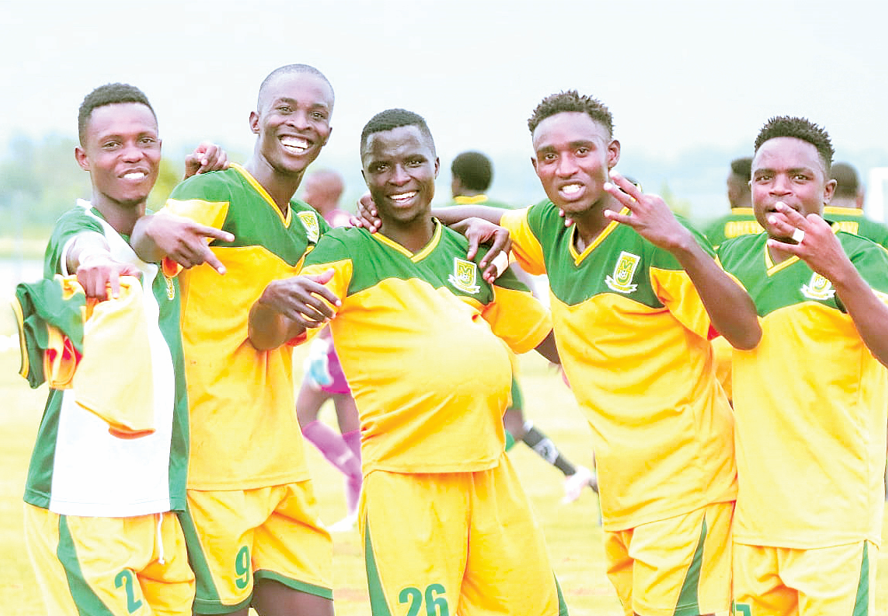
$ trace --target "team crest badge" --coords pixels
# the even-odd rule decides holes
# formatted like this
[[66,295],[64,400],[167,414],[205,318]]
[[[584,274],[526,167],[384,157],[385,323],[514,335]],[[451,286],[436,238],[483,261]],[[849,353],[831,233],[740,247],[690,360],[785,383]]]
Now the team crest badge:
[[614,291],[626,294],[634,292],[637,288],[637,284],[633,284],[632,280],[635,274],[636,269],[640,260],[639,256],[623,251],[620,255],[612,275],[606,277],[605,281],[608,287]]
[[319,238],[320,232],[317,216],[314,212],[303,211],[296,213],[306,230],[309,241],[313,242],[317,242]]
[[812,276],[808,284],[801,286],[801,291],[804,296],[809,299],[822,301],[832,299],[835,295],[835,291],[830,281],[821,275],[815,272]]
[[470,261],[454,258],[454,273],[450,275],[448,279],[451,285],[460,290],[472,294],[476,294],[481,290],[477,283],[477,267],[475,263]]

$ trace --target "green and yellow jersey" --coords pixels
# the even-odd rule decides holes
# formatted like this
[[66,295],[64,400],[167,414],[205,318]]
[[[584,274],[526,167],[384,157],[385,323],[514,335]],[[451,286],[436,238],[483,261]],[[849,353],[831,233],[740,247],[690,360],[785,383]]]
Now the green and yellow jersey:
[[471,472],[495,468],[505,446],[502,415],[509,402],[511,375],[508,347],[521,354],[536,347],[552,329],[548,313],[508,271],[492,285],[484,281],[474,262],[466,260],[467,240],[436,222],[433,238],[426,247],[414,254],[382,234],[354,228],[338,228],[325,235],[307,259],[302,274],[319,274],[332,267],[336,273],[327,285],[343,302],[330,322],[335,348],[358,408],[361,424],[363,466],[365,474],[377,469],[405,473]]
[[[108,390],[120,389],[120,382],[137,382],[151,394],[151,403],[147,405],[154,431],[139,438],[121,438],[110,431],[108,422],[84,406],[76,374],[72,388],[50,389],[29,467],[24,498],[27,503],[64,515],[96,517],[126,517],[184,510],[189,431],[182,348],[179,326],[179,291],[176,279],[167,277],[157,265],[141,261],[129,245],[128,238],[119,234],[89,202],[79,200],[77,206],[63,215],[56,224],[45,253],[44,278],[73,275],[66,268],[68,250],[77,236],[94,232],[104,237],[115,260],[130,264],[139,269],[141,289],[137,296],[141,306],[133,306],[132,317],[144,320],[139,357],[131,357],[130,330],[121,330],[106,321],[101,325],[87,322],[79,332],[102,326],[104,344],[83,348],[85,359],[90,352],[100,351],[100,357],[89,357],[93,368],[87,383],[101,388],[101,379],[110,380]],[[58,315],[71,308],[80,313],[80,308],[60,301],[60,288],[41,284],[41,292],[31,294],[27,303]],[[126,392],[113,401],[118,405],[146,403],[127,396]],[[138,375],[130,371],[135,365],[144,368]]]
[[181,272],[182,327],[192,428],[189,488],[201,490],[249,489],[304,480],[309,476],[304,457],[301,432],[296,419],[291,360],[292,350],[286,346],[270,351],[257,351],[248,340],[248,312],[271,281],[299,274],[304,257],[328,226],[312,207],[293,199],[287,213],[283,214],[260,184],[241,166],[233,165],[229,170],[193,176],[175,189],[165,207],[169,211],[232,233],[236,239],[231,243],[212,241],[209,246],[228,271],[222,276],[207,264]]
[[[531,274],[548,274],[554,329],[565,373],[591,427],[601,489],[601,501],[605,530],[619,530],[689,512],[711,503],[734,500],[736,493],[736,475],[733,457],[732,415],[729,405],[714,376],[710,320],[689,277],[671,254],[651,244],[629,227],[612,222],[581,255],[575,248],[575,227],[566,228],[553,202],[546,200],[532,207],[504,214],[501,224],[511,232],[514,255],[523,268]],[[697,234],[703,247],[709,244]]]
[[833,224],[834,228],[869,239],[882,246],[888,248],[888,226],[865,217],[862,210],[855,208],[824,206],[823,217]]
[[729,239],[745,235],[762,233],[763,229],[755,217],[753,207],[738,207],[731,209],[730,213],[708,224],[703,232],[713,247],[717,249],[720,244]]
[[[755,301],[763,331],[761,343],[751,351],[734,351],[733,366],[736,445],[739,487],[733,540],[742,544],[806,549],[839,545],[864,540],[880,543],[884,499],[883,476],[886,459],[886,425],[888,421],[888,371],[869,352],[830,282],[795,257],[774,265],[766,248],[766,233],[725,242],[718,253],[723,267],[740,280]],[[888,252],[872,242],[837,230],[836,235],[857,270],[882,300],[888,303]]]

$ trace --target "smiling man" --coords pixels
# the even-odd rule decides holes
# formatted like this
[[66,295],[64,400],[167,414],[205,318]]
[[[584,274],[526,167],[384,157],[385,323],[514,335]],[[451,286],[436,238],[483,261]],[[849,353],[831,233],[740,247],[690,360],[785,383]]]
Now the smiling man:
[[[307,168],[317,157],[330,136],[334,94],[328,80],[315,68],[297,63],[274,70],[263,82],[248,125],[257,137],[253,155],[244,166],[232,165],[229,170],[192,179],[175,189],[162,213],[141,219],[132,240],[147,260],[171,257],[188,269],[182,273],[183,303],[182,326],[192,432],[185,531],[197,580],[196,614],[247,613],[251,604],[260,615],[332,615],[332,547],[329,533],[321,526],[303,449],[303,440],[296,417],[290,346],[258,351],[248,340],[249,309],[259,297],[289,313],[292,298],[310,290],[326,291],[323,286],[296,276],[304,258],[328,227],[312,207],[293,198]],[[193,246],[178,244],[176,231],[185,218],[233,233],[234,242],[213,241],[209,247],[227,271],[222,278],[193,255]]]
[[[621,144],[613,136],[612,114],[599,100],[570,91],[549,96],[539,104],[528,121],[534,152],[531,162],[549,198],[536,205],[511,212],[467,206],[435,210],[448,223],[473,215],[504,225],[511,232],[513,254],[528,273],[548,275],[554,328],[566,375],[592,429],[598,472],[608,572],[628,616],[694,615],[727,610],[730,606],[730,531],[736,488],[731,409],[713,374],[713,358],[709,338],[718,330],[733,344],[747,349],[755,346],[761,334],[749,295],[716,265],[705,239],[677,220],[660,197],[645,194],[612,171],[620,159]],[[559,211],[575,222],[567,227]]]
[[[161,157],[161,141],[154,111],[144,93],[129,84],[101,85],[84,98],[78,117],[80,146],[74,150],[78,165],[90,174],[92,193],[90,201],[81,200],[57,222],[46,250],[43,281],[30,286],[29,300],[18,305],[36,307],[39,314],[79,327],[62,330],[84,352],[70,383],[51,382],[25,486],[25,537],[49,614],[68,616],[87,614],[129,615],[136,611],[185,616],[191,613],[195,579],[188,565],[183,534],[176,514],[184,512],[188,440],[188,417],[183,378],[184,367],[178,320],[180,307],[177,281],[156,265],[139,260],[127,241],[135,223],[145,212],[147,199],[156,181]],[[186,174],[227,167],[227,157],[213,145],[199,146],[186,160]],[[183,234],[202,244],[208,238],[229,238],[227,233],[193,224]],[[109,421],[139,407],[142,431]],[[60,284],[57,276],[75,275],[84,292]],[[83,324],[84,294],[93,315]],[[143,399],[135,400],[131,388],[138,388]]]
[[364,483],[359,516],[373,614],[513,614],[549,616],[566,613],[542,537],[504,449],[503,413],[508,403],[511,381],[510,360],[504,342],[516,353],[536,349],[551,360],[557,360],[547,312],[509,271],[493,284],[484,279],[475,263],[466,260],[467,240],[434,219],[430,213],[439,163],[430,131],[422,117],[398,108],[379,113],[365,125],[361,138],[362,173],[383,219],[379,234],[359,228],[338,228],[325,235],[306,260],[303,277],[325,282],[333,295],[308,300],[301,313],[315,312],[313,318],[289,318],[262,299],[252,308],[250,339],[259,348],[273,348],[330,318],[334,344],[360,413]]
[[734,351],[733,362],[739,492],[734,533],[735,613],[741,615],[874,614],[876,566],[881,535],[888,414],[888,328],[888,253],[878,244],[832,227],[821,216],[836,186],[829,178],[833,149],[826,131],[803,118],[775,117],[763,127],[756,140],[752,171],[752,197],[756,218],[766,232],[725,241],[718,252],[723,266],[749,289],[761,318],[763,338],[756,350]]

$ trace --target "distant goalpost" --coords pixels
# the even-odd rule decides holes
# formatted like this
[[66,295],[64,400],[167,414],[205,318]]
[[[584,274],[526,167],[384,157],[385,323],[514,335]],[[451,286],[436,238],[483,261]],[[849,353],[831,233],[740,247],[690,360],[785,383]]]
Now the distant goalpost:
[[869,173],[869,180],[866,192],[864,210],[869,217],[876,221],[885,222],[888,217],[888,203],[885,202],[888,197],[888,167],[879,167],[877,168],[872,168]]

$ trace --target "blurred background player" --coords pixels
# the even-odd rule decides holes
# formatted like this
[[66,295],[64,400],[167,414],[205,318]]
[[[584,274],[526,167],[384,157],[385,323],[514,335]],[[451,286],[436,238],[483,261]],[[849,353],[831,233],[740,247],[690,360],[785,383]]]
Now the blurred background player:
[[825,206],[823,212],[826,219],[837,224],[838,228],[844,231],[870,239],[883,246],[888,248],[888,226],[865,217],[863,210],[864,200],[864,190],[856,170],[851,164],[840,162],[832,165],[830,174],[832,180],[836,181],[835,193],[829,204]]
[[[517,356],[511,354],[513,375],[510,406],[505,412],[503,419],[506,430],[506,452],[518,442],[523,442],[547,462],[555,467],[565,475],[563,502],[569,503],[579,498],[584,487],[588,486],[597,492],[597,479],[594,473],[584,466],[575,466],[562,455],[552,440],[543,433],[530,421],[525,419],[523,411],[523,395],[517,380],[518,368]],[[512,209],[507,204],[490,200],[486,193],[492,183],[493,169],[491,160],[481,152],[467,151],[458,155],[451,164],[453,205],[477,204],[506,209]],[[518,264],[513,262],[510,266],[518,278],[528,286],[537,298],[545,302],[549,300],[544,278],[528,275]]]
[[704,229],[704,233],[714,248],[717,248],[724,240],[742,235],[759,233],[763,230],[756,220],[752,208],[749,183],[752,158],[745,157],[736,159],[731,162],[731,170],[726,180],[727,194],[731,209],[730,213],[715,220]]
[[[332,465],[345,475],[347,514],[343,519],[329,526],[328,531],[339,532],[352,529],[357,519],[358,503],[362,481],[358,411],[334,349],[330,329],[325,329],[313,341],[304,365],[304,376],[296,401],[297,416],[304,437],[315,446]],[[345,185],[340,174],[332,170],[319,170],[306,177],[302,199],[318,211],[331,228],[348,225],[349,214],[338,207]],[[320,409],[327,400],[333,400],[341,435],[317,419]]]

